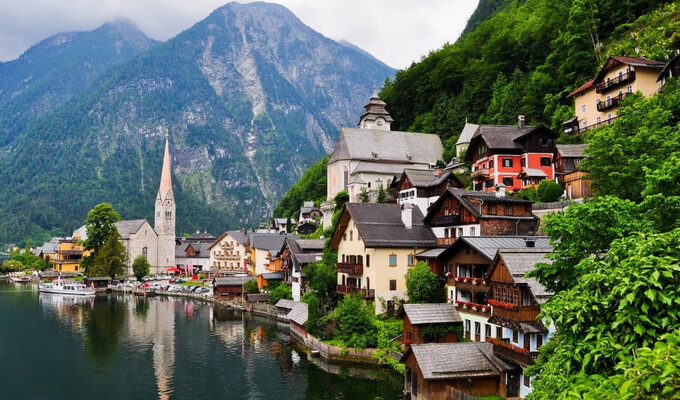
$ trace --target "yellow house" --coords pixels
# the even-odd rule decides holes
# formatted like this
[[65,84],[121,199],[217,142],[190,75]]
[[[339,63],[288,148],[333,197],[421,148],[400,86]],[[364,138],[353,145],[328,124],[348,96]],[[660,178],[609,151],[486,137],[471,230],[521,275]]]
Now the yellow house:
[[575,117],[565,122],[565,132],[573,134],[612,123],[615,119],[619,104],[627,95],[638,92],[645,96],[651,96],[659,90],[658,78],[665,65],[659,62],[642,57],[638,58],[634,57],[611,56],[602,67],[596,77],[570,93],[567,97],[573,97],[575,102]]
[[437,240],[431,229],[422,223],[423,216],[419,208],[410,205],[360,203],[348,203],[343,211],[329,246],[338,252],[337,292],[342,295],[356,293],[361,294],[368,300],[377,300],[375,310],[376,314],[384,312],[380,299],[384,299],[388,309],[394,305],[394,300],[407,300],[405,276],[409,268],[415,265],[415,254],[423,250],[436,247]]
[[90,251],[83,250],[83,246],[79,243],[80,239],[78,235],[71,238],[59,240],[56,252],[52,261],[54,266],[54,270],[59,272],[82,273],[81,263],[84,257],[89,256]]

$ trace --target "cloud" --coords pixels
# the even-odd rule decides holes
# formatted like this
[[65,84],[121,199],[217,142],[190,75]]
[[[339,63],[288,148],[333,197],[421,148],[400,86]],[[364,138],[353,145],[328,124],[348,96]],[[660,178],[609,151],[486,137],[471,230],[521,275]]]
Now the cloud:
[[[404,68],[447,42],[454,43],[477,4],[478,0],[430,0],[423,2],[412,0],[317,0],[279,0],[275,2],[287,7],[306,24],[329,38],[336,40],[346,40],[358,46],[393,67]],[[159,40],[167,40],[208,16],[215,9],[223,5],[223,0],[90,0],[24,0],[20,2],[6,1],[0,3],[0,61],[7,61],[16,58],[29,47],[46,38],[61,32],[93,30],[104,23],[120,17],[128,19],[150,37]]]

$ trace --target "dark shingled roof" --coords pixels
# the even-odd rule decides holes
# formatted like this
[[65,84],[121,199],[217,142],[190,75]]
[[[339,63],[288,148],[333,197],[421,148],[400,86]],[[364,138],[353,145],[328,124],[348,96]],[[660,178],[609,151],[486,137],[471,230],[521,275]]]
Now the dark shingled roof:
[[280,308],[291,310],[299,303],[293,300],[285,299],[281,299],[276,303],[275,307]]
[[214,278],[215,286],[238,286],[242,285],[246,282],[251,281],[255,281],[257,278],[250,276],[244,276],[242,277],[232,277]]
[[489,149],[515,149],[522,151],[523,149],[520,143],[516,142],[515,140],[530,133],[539,128],[535,126],[525,126],[524,128],[520,128],[516,125],[480,125],[478,129],[473,136],[473,139],[480,136],[485,142]]
[[397,204],[353,203],[347,203],[340,221],[331,241],[331,247],[336,248],[349,222],[349,216],[355,222],[361,238],[367,247],[377,248],[430,247],[436,247],[437,240],[431,229],[422,223],[423,217],[418,207],[412,207],[412,227],[408,230],[403,223],[401,215],[401,206]]
[[473,199],[482,200],[486,202],[509,204],[529,204],[533,202],[521,199],[517,199],[509,196],[498,196],[494,193],[468,190],[456,188],[448,188],[428,209],[428,213],[423,222],[428,224],[448,198],[453,197],[457,199],[461,204],[465,208],[474,215],[480,218],[507,219],[518,220],[530,220],[534,218],[533,216],[520,217],[516,216],[490,215],[482,215],[479,211],[479,206],[473,204],[467,199]]
[[453,303],[438,303],[434,304],[403,304],[403,311],[408,317],[412,324],[416,325],[425,324],[433,324],[456,323],[462,322],[462,318],[460,316]]
[[448,257],[456,251],[467,245],[474,249],[481,255],[490,261],[493,260],[498,250],[502,248],[507,249],[533,249],[527,247],[527,239],[534,240],[534,248],[540,249],[544,251],[553,251],[549,243],[549,237],[545,236],[464,236],[459,238],[442,253],[442,257]]
[[274,256],[280,252],[287,238],[292,237],[298,238],[296,235],[273,233],[251,233],[251,247],[256,249],[260,249],[267,250]]
[[542,304],[552,297],[553,293],[549,291],[534,278],[525,277],[525,275],[535,269],[535,264],[540,263],[551,264],[553,261],[544,257],[553,250],[550,248],[523,248],[498,248],[497,257],[501,257],[516,284],[526,284],[530,288],[533,295],[538,303]]
[[651,68],[661,70],[665,67],[664,63],[642,57],[611,56],[610,56],[598,73],[594,79],[594,83],[600,83],[604,78],[604,77],[609,70],[618,65],[623,64],[638,67]]
[[268,301],[269,298],[269,294],[261,294],[249,293],[246,295],[247,301],[252,302],[263,302]]
[[289,312],[288,317],[289,319],[299,325],[303,326],[307,320],[308,316],[308,307],[306,303],[298,302],[293,309]]
[[493,352],[493,345],[489,343],[471,343],[434,343],[418,345],[411,345],[402,358],[402,363],[412,352],[415,357],[424,379],[429,380],[462,379],[470,377],[499,376],[501,372],[516,369],[509,363],[495,356]]
[[[447,179],[453,173],[449,170],[415,169],[404,169],[403,173],[409,180],[413,187],[422,188],[433,187],[439,185]],[[439,175],[437,175],[439,170]]]
[[587,147],[587,144],[556,144],[556,151],[564,158],[581,158],[585,157],[584,151]]

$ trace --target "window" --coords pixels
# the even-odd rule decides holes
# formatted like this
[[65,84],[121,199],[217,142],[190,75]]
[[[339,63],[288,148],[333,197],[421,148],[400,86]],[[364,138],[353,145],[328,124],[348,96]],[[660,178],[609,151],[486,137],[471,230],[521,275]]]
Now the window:
[[521,160],[521,167],[525,167],[526,165],[526,161],[523,157]]
[[475,322],[475,326],[474,324],[475,330],[475,335],[481,335],[481,323],[476,321]]
[[586,106],[585,104],[581,106],[581,112],[584,113],[586,112]]
[[346,241],[347,239],[347,235],[345,234],[343,234],[343,241]]
[[481,145],[478,149],[478,153],[479,155],[483,154],[487,152],[488,148],[486,145]]
[[412,266],[415,265],[415,258],[413,254],[409,254],[407,258],[408,262],[408,266]]
[[488,207],[488,214],[491,215],[495,213],[495,204],[489,204]]
[[370,267],[370,255],[366,255],[366,267]]
[[471,227],[470,230],[470,236],[475,236],[476,232],[475,227]]
[[397,290],[397,285],[396,280],[390,280],[389,282],[389,286],[391,291]]
[[584,119],[582,124],[583,128],[586,128],[587,126],[587,120]]
[[474,189],[476,191],[481,191],[483,186],[482,182],[477,182],[476,184],[475,182]]
[[513,343],[518,343],[519,339],[518,332],[519,331],[513,330],[513,334],[512,339]]
[[349,240],[352,241],[353,239],[353,232],[352,230],[350,231]]
[[491,325],[489,324],[485,324],[485,338],[490,338],[492,333]]
[[516,289],[515,288],[512,292],[513,296],[513,304],[518,305],[519,305],[518,296],[518,290]]
[[490,188],[494,186],[494,179],[492,178],[490,178],[485,181],[486,188]]
[[612,113],[608,113],[607,115],[607,119],[610,120],[612,119]]
[[514,185],[514,181],[513,177],[503,177],[503,183],[506,187],[510,187]]
[[525,374],[524,377],[524,386],[528,388],[530,388],[530,376],[529,376]]
[[512,159],[510,158],[503,158],[503,167],[507,168],[511,168],[513,165]]
[[522,294],[522,306],[530,306],[531,304],[531,296],[529,292],[527,291],[523,291]]
[[147,257],[148,250],[147,247],[143,247],[142,251],[142,255],[144,258],[148,258]]
[[458,237],[462,237],[463,235],[463,228],[458,228]]
[[397,264],[397,256],[396,254],[393,254],[389,255],[389,266],[391,267],[395,267]]
[[512,215],[512,206],[510,205],[505,205],[504,210],[504,215],[508,216]]
[[495,161],[491,160],[489,162],[489,169],[495,168],[494,167],[494,162]]
[[632,85],[629,85],[628,87],[627,85],[626,92],[630,94],[631,93],[633,92],[632,88],[633,89]]
[[596,123],[600,124],[601,122],[601,118],[599,115],[596,119]]
[[471,329],[471,324],[470,320],[466,319],[465,322],[465,333],[469,333]]
[[543,166],[550,166],[551,164],[551,158],[549,157],[541,157],[540,160],[540,165]]

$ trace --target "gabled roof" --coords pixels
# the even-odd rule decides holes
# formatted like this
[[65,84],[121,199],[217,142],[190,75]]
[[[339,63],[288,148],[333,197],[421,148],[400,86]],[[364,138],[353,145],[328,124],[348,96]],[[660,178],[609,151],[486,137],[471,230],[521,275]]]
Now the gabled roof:
[[549,243],[549,237],[545,236],[464,236],[459,238],[442,253],[441,257],[448,257],[455,252],[467,246],[475,250],[481,255],[492,262],[499,248],[512,249],[532,249],[527,246],[527,239],[534,240],[534,248],[551,251],[552,247]]
[[426,324],[433,324],[456,323],[462,322],[462,318],[460,316],[453,303],[436,303],[432,304],[404,304],[400,315],[404,314],[407,315],[411,323],[415,325]]
[[[400,173],[406,168],[413,167],[412,163],[387,163],[376,161],[360,161],[356,166],[351,172],[351,174],[368,173],[390,174],[395,175]],[[358,178],[353,178],[362,184],[363,182],[359,181]]]
[[450,170],[435,169],[404,169],[402,179],[405,175],[413,187],[420,188],[426,188],[438,186],[444,182],[452,176],[458,182],[461,187],[463,186],[458,179]]
[[549,291],[534,278],[524,276],[535,269],[535,264],[540,263],[551,264],[553,261],[544,257],[553,250],[546,248],[514,248],[510,249],[504,248],[499,248],[493,260],[487,276],[491,276],[493,271],[499,263],[499,260],[502,259],[515,284],[523,284],[529,287],[537,303],[543,304],[554,294]]
[[433,343],[410,346],[400,360],[404,362],[412,352],[425,380],[465,379],[469,377],[500,376],[501,372],[517,369],[511,364],[494,355],[492,343],[471,343]]
[[574,90],[567,95],[567,99],[578,94],[593,86],[594,80],[595,79],[592,79],[587,82],[578,88]]
[[584,150],[587,148],[587,144],[556,144],[556,153],[559,153],[562,158],[585,158]]
[[599,83],[604,77],[609,70],[618,65],[623,64],[636,67],[651,68],[661,70],[665,67],[664,63],[642,57],[611,56],[604,64],[594,79],[594,83]]
[[285,242],[287,237],[297,237],[296,235],[273,233],[251,233],[251,248],[265,250],[269,251],[273,256],[280,252]]
[[547,174],[541,169],[537,168],[531,168],[523,167],[521,171],[518,176],[521,178],[522,177],[536,177],[547,178]]
[[657,79],[657,82],[661,80],[662,80],[665,75],[668,75],[668,71],[676,64],[680,61],[680,54],[677,54],[677,55],[670,59],[669,61],[660,73]]
[[139,219],[137,220],[127,220],[116,222],[115,225],[119,233],[123,239],[128,239],[131,235],[136,234],[146,221],[145,219]]
[[285,299],[281,299],[276,303],[275,307],[280,308],[291,310],[299,303],[293,300]]
[[364,129],[343,127],[337,141],[331,157],[328,162],[330,164],[336,161],[349,159],[370,161],[374,160],[394,162],[433,164],[443,156],[443,145],[438,135],[421,133],[392,131],[373,129]]
[[474,191],[455,188],[448,188],[428,209],[428,213],[423,220],[427,225],[449,197],[455,197],[468,211],[479,218],[491,218],[502,219],[506,218],[513,219],[534,219],[529,216],[525,217],[510,216],[494,215],[484,215],[480,213],[479,206],[473,204],[468,200],[475,199],[486,202],[509,204],[531,204],[531,201],[521,199],[517,199],[509,196],[498,196],[494,193],[490,192]]
[[[479,128],[470,140],[470,148],[475,148],[476,144],[483,141],[489,149],[497,152],[501,150],[511,153],[522,153],[524,149],[520,140],[525,137],[540,132],[544,132],[556,138],[556,134],[544,126],[525,126],[521,128],[517,125],[480,125]],[[472,152],[468,151],[466,155],[466,160],[471,161],[473,156]]]
[[289,312],[288,317],[289,319],[299,325],[304,326],[304,325],[308,318],[308,306],[306,303],[298,302],[293,309]]
[[436,237],[429,228],[422,223],[423,216],[418,207],[413,207],[411,211],[412,215],[412,227],[408,230],[403,223],[401,215],[401,206],[397,204],[353,203],[347,203],[331,241],[330,247],[336,249],[351,219],[356,224],[358,232],[366,247],[377,248],[395,248],[436,247]]
[[473,136],[477,131],[481,125],[466,122],[466,123],[456,143],[456,145],[468,143],[470,142]]

